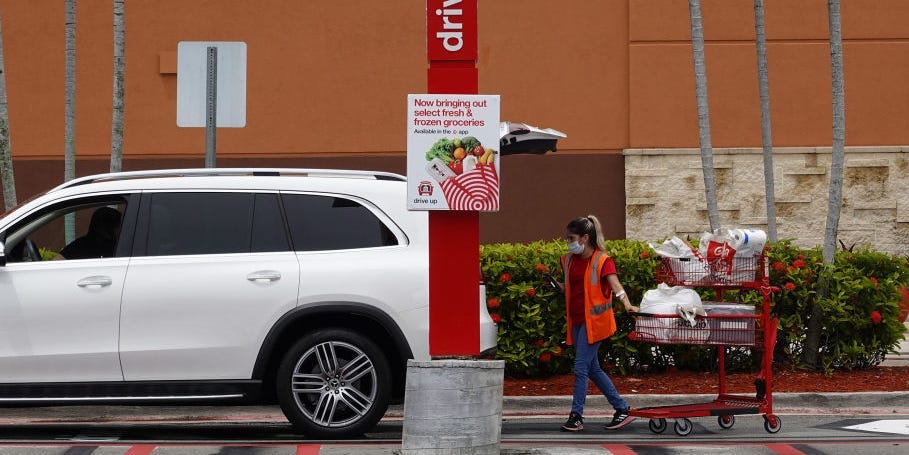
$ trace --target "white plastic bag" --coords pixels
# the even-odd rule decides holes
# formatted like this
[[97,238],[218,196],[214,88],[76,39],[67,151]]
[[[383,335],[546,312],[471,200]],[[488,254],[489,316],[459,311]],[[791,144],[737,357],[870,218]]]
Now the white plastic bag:
[[668,259],[669,268],[675,283],[682,283],[689,286],[694,286],[710,278],[710,269],[708,264],[703,260],[703,256],[689,244],[678,237],[675,236],[657,246],[650,245],[657,255]]
[[710,336],[710,327],[707,319],[700,319],[695,321],[693,326],[687,321],[678,317],[678,319],[672,319],[673,323],[667,330],[666,335],[670,343],[677,344],[706,344]]
[[656,246],[649,244],[649,245],[655,252],[659,256],[671,258],[685,258],[696,257],[694,248],[686,242],[678,237],[674,236],[668,240],[664,241],[663,244]]
[[700,240],[699,253],[709,265],[712,281],[733,285],[757,281],[759,272],[756,257],[760,255],[766,240],[766,235],[762,230],[738,228],[725,231],[718,230],[714,233],[704,232]]
[[744,304],[732,304],[720,302],[706,302],[703,306],[709,316],[740,316],[740,318],[721,317],[708,319],[710,334],[707,344],[741,345],[750,346],[755,345],[756,321],[753,317],[755,313],[755,306]]
[[677,305],[677,313],[680,318],[688,322],[691,327],[695,327],[697,325],[696,316],[708,316],[699,298],[698,301]]
[[685,287],[673,287],[661,282],[656,289],[649,290],[645,292],[641,303],[640,310],[642,313],[663,314],[676,314],[678,305],[688,303],[701,302],[699,295],[692,289]]
[[731,243],[736,250],[738,255],[748,255],[755,256],[759,255],[763,252],[763,248],[767,240],[767,236],[765,232],[759,229],[747,228],[730,229],[727,234],[731,241]]
[[[681,286],[672,287],[662,283],[655,289],[646,291],[643,297],[640,308],[641,313],[645,313],[665,315],[679,315],[680,307],[695,314],[704,314],[701,300],[697,292],[690,288]],[[687,339],[692,338],[690,334],[679,332],[684,331],[685,327],[693,327],[702,321],[695,321],[692,315],[690,321],[677,317],[655,317],[641,316],[636,319],[636,331],[639,339],[647,341],[662,342],[672,342],[677,340],[679,336],[683,336]],[[706,341],[709,331],[704,327],[703,339]],[[688,331],[700,332],[701,330],[688,329]],[[699,332],[695,336],[701,336]]]

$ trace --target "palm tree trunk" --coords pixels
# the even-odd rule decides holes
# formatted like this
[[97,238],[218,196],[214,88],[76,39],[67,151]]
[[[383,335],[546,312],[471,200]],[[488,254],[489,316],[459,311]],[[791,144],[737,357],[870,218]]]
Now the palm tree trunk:
[[125,21],[124,0],[113,0],[113,41],[114,45],[113,66],[113,105],[111,151],[110,172],[118,172],[122,170],[123,121],[124,107],[124,69]]
[[17,205],[17,200],[13,165],[11,155],[6,88],[5,71],[3,52],[2,28],[0,28],[0,180],[2,180],[2,189],[3,193],[5,210],[8,210]]
[[845,123],[844,78],[843,57],[840,12],[840,0],[828,0],[828,12],[830,35],[830,44],[832,87],[832,113],[833,141],[828,203],[828,213],[826,222],[823,255],[825,263],[832,263],[834,258],[842,198],[842,193],[844,165]]
[[[824,264],[832,264],[834,260],[842,200],[842,193],[844,166],[845,126],[844,76],[840,8],[840,0],[828,0],[829,41],[830,45],[832,85],[832,154],[828,200],[828,208],[823,249]],[[823,315],[820,306],[814,301],[811,306],[804,347],[804,358],[806,366],[813,369],[818,368],[819,341]],[[818,284],[818,300],[824,299],[828,294],[826,278],[823,274]]]
[[700,5],[700,0],[689,0],[692,45],[693,51],[699,131],[699,138],[709,222],[711,231],[719,229],[720,225],[713,161],[709,115],[709,105],[708,101],[703,29]]
[[[75,177],[75,119],[76,101],[75,97],[76,85],[76,0],[65,0],[65,116],[64,181],[69,181]],[[65,239],[67,243],[75,239],[75,218],[68,214],[65,218]]]
[[764,0],[754,0],[757,59],[761,118],[766,207],[769,240],[774,241],[778,240],[776,223],[772,141],[771,126],[771,118],[765,29],[764,22]]

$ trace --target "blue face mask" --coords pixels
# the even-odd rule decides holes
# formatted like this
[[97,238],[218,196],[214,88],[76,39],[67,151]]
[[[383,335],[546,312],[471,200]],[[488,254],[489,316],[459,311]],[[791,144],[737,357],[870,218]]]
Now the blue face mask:
[[568,251],[572,254],[582,254],[584,251],[584,246],[579,243],[580,242],[575,241],[568,243]]

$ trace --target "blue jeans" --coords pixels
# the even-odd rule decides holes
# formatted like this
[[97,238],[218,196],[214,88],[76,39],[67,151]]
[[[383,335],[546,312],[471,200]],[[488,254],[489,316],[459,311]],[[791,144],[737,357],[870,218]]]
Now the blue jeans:
[[583,416],[583,411],[586,400],[588,385],[588,379],[592,380],[604,395],[615,410],[620,410],[628,407],[626,402],[619,394],[610,379],[600,366],[598,357],[599,341],[588,345],[586,327],[583,325],[570,328],[576,351],[574,366],[575,378],[573,400],[571,411]]

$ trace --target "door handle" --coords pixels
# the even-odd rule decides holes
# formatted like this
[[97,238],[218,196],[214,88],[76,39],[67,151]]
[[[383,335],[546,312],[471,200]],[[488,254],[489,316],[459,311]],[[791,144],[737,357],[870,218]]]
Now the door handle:
[[280,280],[281,276],[280,272],[271,270],[265,270],[253,272],[247,275],[247,280],[254,282],[272,282]]
[[98,287],[105,287],[111,285],[112,281],[110,277],[106,276],[92,276],[81,279],[77,283],[78,287],[84,287],[82,288],[95,286]]

